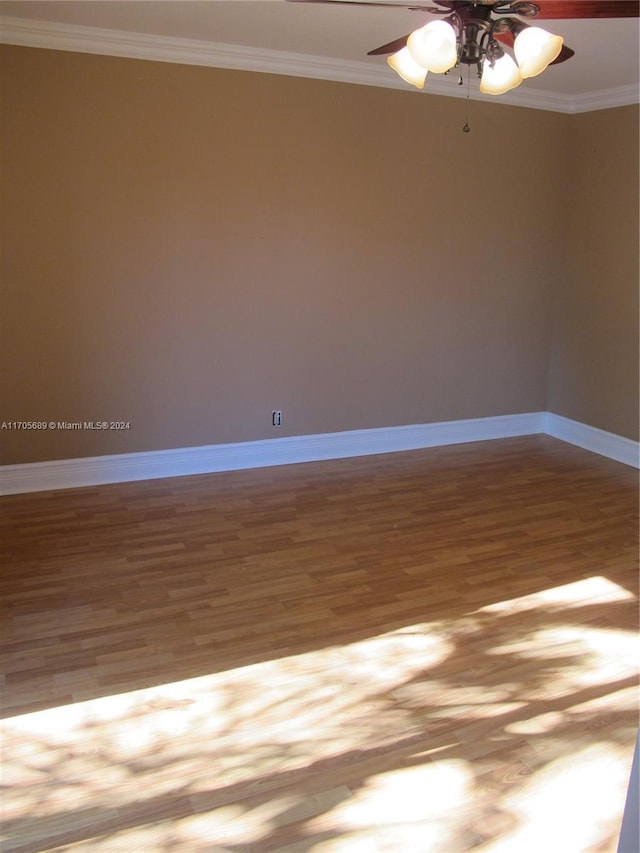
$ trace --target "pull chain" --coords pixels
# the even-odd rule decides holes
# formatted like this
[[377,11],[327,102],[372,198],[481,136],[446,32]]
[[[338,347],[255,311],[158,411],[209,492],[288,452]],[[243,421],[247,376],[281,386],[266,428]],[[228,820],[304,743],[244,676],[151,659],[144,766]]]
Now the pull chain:
[[467,66],[467,91],[466,102],[465,123],[462,129],[464,133],[468,133],[472,130],[468,122],[469,114],[470,88],[470,66]]

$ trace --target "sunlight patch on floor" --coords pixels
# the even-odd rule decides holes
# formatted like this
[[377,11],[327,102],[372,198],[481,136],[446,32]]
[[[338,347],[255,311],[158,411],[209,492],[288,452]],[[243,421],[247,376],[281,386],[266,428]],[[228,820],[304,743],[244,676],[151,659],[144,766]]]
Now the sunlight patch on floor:
[[409,767],[371,776],[352,798],[342,803],[330,812],[309,822],[307,833],[322,836],[323,832],[340,827],[339,837],[320,841],[311,849],[319,851],[368,851],[389,849],[398,851],[452,849],[459,831],[459,809],[473,794],[473,774],[465,760],[445,760],[413,767]]
[[584,851],[599,850],[598,844],[607,836],[603,828],[624,802],[629,778],[627,752],[608,743],[596,743],[576,751],[568,762],[564,757],[546,765],[526,784],[509,798],[508,805],[518,819],[518,826],[509,836],[481,847],[482,853],[512,853],[516,850],[526,853],[537,853],[542,850]]
[[542,590],[532,594],[491,604],[481,608],[479,612],[492,613],[509,613],[514,614],[540,608],[547,611],[560,608],[564,610],[597,603],[601,604],[635,600],[635,596],[630,592],[617,584],[602,576],[594,576],[567,584]]
[[604,578],[592,578],[507,602],[501,602],[452,620],[411,626],[342,646],[334,646],[183,681],[13,717],[2,722],[5,850],[72,851],[76,853],[167,853],[216,853],[234,845],[256,845],[254,849],[327,853],[501,851],[589,850],[617,833],[635,738],[637,638],[634,633],[584,623],[575,617],[579,607],[627,601],[629,593]]

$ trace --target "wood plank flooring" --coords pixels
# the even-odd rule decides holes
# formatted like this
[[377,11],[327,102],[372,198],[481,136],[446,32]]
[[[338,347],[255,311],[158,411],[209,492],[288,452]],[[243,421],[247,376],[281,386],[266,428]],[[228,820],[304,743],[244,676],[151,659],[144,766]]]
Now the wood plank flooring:
[[638,478],[635,470],[542,435],[346,460],[2,498],[2,760],[4,853],[222,853],[462,853],[615,853],[638,719]]

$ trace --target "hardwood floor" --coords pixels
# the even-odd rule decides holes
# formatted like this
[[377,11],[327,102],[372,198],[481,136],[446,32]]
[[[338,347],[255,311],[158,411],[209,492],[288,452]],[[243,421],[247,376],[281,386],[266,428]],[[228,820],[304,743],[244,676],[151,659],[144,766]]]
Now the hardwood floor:
[[638,478],[635,470],[542,435],[347,460],[1,498],[2,538],[3,785],[4,853],[165,853],[302,853],[460,853],[585,853],[615,852],[638,721]]

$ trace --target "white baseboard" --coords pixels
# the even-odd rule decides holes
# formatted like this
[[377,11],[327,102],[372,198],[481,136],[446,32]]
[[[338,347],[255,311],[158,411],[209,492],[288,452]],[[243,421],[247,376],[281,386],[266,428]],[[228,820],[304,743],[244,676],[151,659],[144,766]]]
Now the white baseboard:
[[551,413],[547,413],[546,418],[545,432],[551,436],[622,463],[640,469],[640,443],[606,431]]
[[0,494],[13,494],[150,479],[208,473],[359,456],[533,434],[544,431],[545,413],[541,412],[456,421],[289,437],[247,442],[34,463],[3,466],[0,470]]
[[301,436],[236,443],[13,465],[0,467],[0,493],[4,495],[207,473],[352,457],[544,433],[631,466],[640,467],[639,443],[550,413],[538,412],[465,420]]

